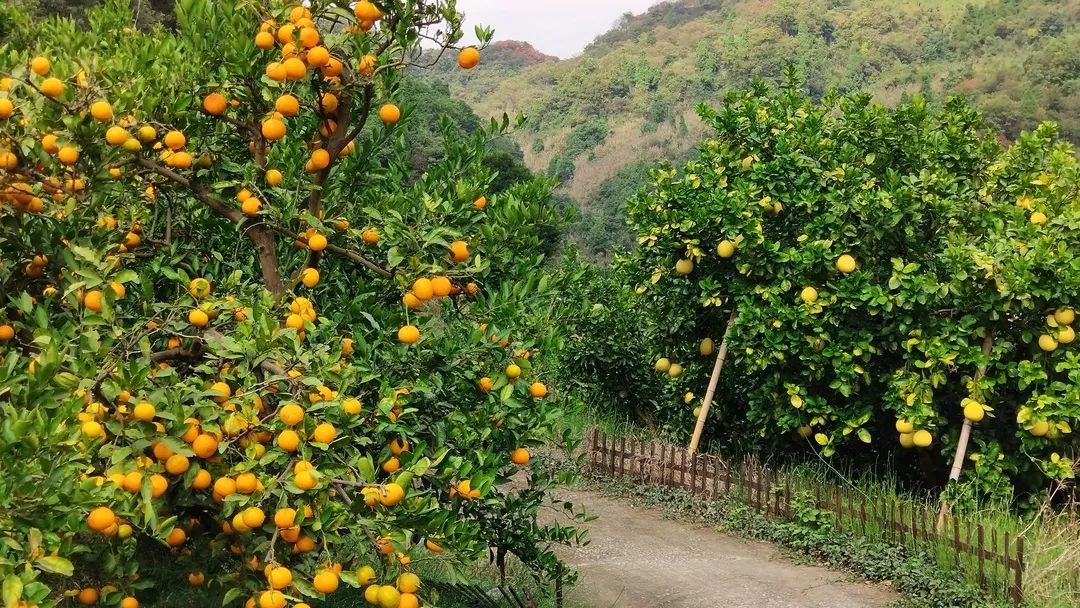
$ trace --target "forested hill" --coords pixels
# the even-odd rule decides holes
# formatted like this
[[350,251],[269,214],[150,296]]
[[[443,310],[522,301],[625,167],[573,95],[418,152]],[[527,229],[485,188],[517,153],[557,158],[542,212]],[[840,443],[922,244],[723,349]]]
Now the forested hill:
[[584,212],[578,238],[597,253],[627,240],[622,225],[622,203],[641,181],[649,166],[660,158],[677,159],[688,154],[703,129],[694,112],[695,103],[719,100],[727,89],[746,87],[755,76],[776,83],[791,62],[805,75],[811,93],[818,95],[833,87],[845,92],[864,90],[886,104],[918,92],[934,102],[954,93],[967,96],[1008,139],[1045,119],[1058,121],[1066,138],[1080,140],[1080,0],[680,0],[661,3],[642,15],[624,17],[612,30],[596,39],[579,58],[557,61],[538,52],[520,53],[521,43],[496,45],[486,51],[480,69],[466,72],[436,68],[432,75],[448,82],[453,94],[469,103],[480,116],[525,112],[531,116],[527,128],[516,134],[530,168],[562,177],[565,191]]

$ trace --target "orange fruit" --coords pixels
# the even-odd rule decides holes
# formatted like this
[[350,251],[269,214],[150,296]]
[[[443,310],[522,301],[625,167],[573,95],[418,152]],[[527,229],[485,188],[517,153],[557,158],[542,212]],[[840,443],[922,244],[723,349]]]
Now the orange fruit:
[[171,546],[176,547],[184,544],[186,540],[186,534],[183,529],[176,527],[166,536],[166,542]]
[[459,52],[458,63],[461,68],[468,70],[477,66],[480,61],[480,55],[479,50],[475,47],[470,46],[463,49]]
[[377,244],[380,240],[380,235],[378,231],[372,228],[364,230],[361,236],[364,243],[370,245]]
[[8,324],[2,324],[0,327],[0,342],[6,342],[11,340],[14,338],[15,334],[14,328]]
[[514,464],[519,466],[527,464],[530,459],[530,452],[524,448],[517,448],[511,452],[511,460]]
[[209,321],[209,317],[207,313],[200,309],[196,308],[191,310],[188,316],[188,320],[191,325],[197,328],[205,327]]
[[377,21],[382,18],[383,15],[376,5],[368,0],[360,0],[354,7],[354,13],[358,20],[362,21],[373,22]]
[[476,209],[483,210],[487,204],[487,200],[485,196],[481,196],[475,200],[473,204]]
[[111,126],[106,132],[105,138],[107,143],[114,146],[122,146],[130,139],[130,135],[124,128],[117,126]]
[[282,120],[275,118],[271,118],[262,122],[261,127],[261,131],[264,138],[270,141],[276,141],[282,139],[286,133],[286,125]]
[[536,398],[543,398],[548,393],[547,388],[544,384],[539,382],[534,382],[529,388],[530,395]]
[[491,378],[487,377],[482,377],[479,382],[479,387],[482,393],[487,393],[491,391],[494,383]]
[[[322,148],[318,148],[313,150],[307,166],[309,172],[317,172],[322,170],[329,166],[331,158],[329,152]],[[310,238],[309,240],[309,247],[310,245]]]
[[99,290],[90,290],[84,295],[83,302],[84,306],[89,310],[95,312],[101,312],[103,308],[102,292]]
[[250,472],[246,472],[236,476],[236,490],[242,494],[249,495],[256,491],[259,483],[256,475]]
[[396,437],[391,441],[390,446],[391,453],[395,456],[399,456],[410,449],[410,445],[408,441],[403,441]]
[[[330,60],[330,53],[324,46],[314,46],[308,51],[307,60],[309,65],[316,68],[320,68],[326,66]],[[308,31],[306,27],[304,31]]]
[[328,444],[334,440],[337,434],[336,428],[331,423],[321,423],[313,430],[312,437],[316,442]]
[[214,393],[213,398],[218,403],[225,403],[232,395],[232,389],[227,382],[214,382],[210,387],[210,392]]
[[287,68],[282,63],[276,62],[271,62],[266,66],[265,73],[268,78],[276,82],[282,82],[286,80],[288,76]]
[[[11,100],[7,98],[0,98],[0,119],[4,119],[8,118],[13,114],[14,110],[14,106]],[[48,149],[45,151],[52,153]]]
[[339,583],[339,575],[332,570],[321,570],[315,577],[313,581],[313,587],[318,591],[322,593],[332,593],[338,589]]
[[413,325],[407,325],[400,328],[398,332],[398,341],[407,345],[415,344],[420,338],[420,333],[417,327]]
[[315,488],[318,482],[312,470],[298,472],[294,476],[294,483],[300,490],[309,490]]
[[265,521],[265,513],[259,507],[249,507],[242,512],[243,523],[250,528],[255,529],[261,527]]
[[179,151],[172,155],[170,155],[166,163],[175,168],[184,169],[191,168],[193,161],[192,157],[188,152]]
[[224,498],[237,493],[237,486],[235,480],[227,477],[221,477],[214,482],[213,487],[214,493]]
[[300,28],[299,37],[300,41],[304,48],[313,50],[320,40],[320,36],[318,30],[310,26]]
[[279,566],[270,569],[267,576],[268,582],[271,588],[275,590],[283,589],[287,587],[291,584],[293,577],[292,572],[287,568]]
[[424,278],[419,278],[414,283],[412,287],[412,294],[418,299],[422,301],[430,300],[434,295],[434,287],[431,280]]
[[276,441],[278,446],[282,449],[288,452],[294,452],[299,445],[300,439],[298,434],[294,431],[290,429],[281,432],[278,436]]
[[305,268],[301,273],[301,281],[307,288],[313,288],[318,284],[320,277],[318,269],[313,268]]
[[51,63],[48,58],[41,56],[36,56],[31,60],[30,65],[31,71],[40,76],[48,74],[51,68]]
[[91,104],[90,109],[91,116],[96,120],[100,122],[105,122],[113,120],[113,111],[111,106],[108,101],[100,100]]
[[197,456],[204,459],[210,458],[217,453],[218,443],[217,439],[211,435],[204,433],[200,433],[191,444],[194,451]]
[[288,94],[279,97],[275,102],[275,107],[276,111],[287,117],[292,117],[299,113],[299,101],[295,96]]
[[388,474],[392,474],[400,469],[400,463],[399,459],[395,457],[391,457],[381,465],[381,469]]
[[321,68],[323,74],[332,85],[336,86],[341,83],[339,77],[344,70],[344,64],[335,57],[331,56],[326,65]]
[[297,513],[295,509],[289,508],[282,508],[275,512],[274,519],[275,525],[279,528],[283,529],[286,528],[290,528],[294,526]]
[[309,236],[307,242],[308,247],[313,251],[319,252],[327,248],[328,243],[326,237],[320,233],[315,232]]
[[41,92],[48,97],[55,98],[63,94],[65,86],[61,80],[51,77],[46,79],[41,83],[40,88]]
[[175,151],[179,150],[186,145],[186,136],[181,132],[177,130],[172,130],[167,133],[163,139],[163,142],[168,149]]
[[132,415],[134,419],[141,421],[151,421],[156,415],[156,410],[152,403],[141,401],[133,408]]
[[444,276],[439,276],[432,279],[431,284],[434,297],[445,297],[451,294],[452,285],[449,279]]
[[419,310],[422,306],[422,301],[418,298],[411,292],[410,292],[403,295],[403,303],[409,308],[415,310]]
[[241,204],[241,209],[244,214],[248,216],[256,216],[259,214],[261,207],[261,203],[256,197],[250,197]]
[[467,242],[458,240],[452,243],[450,247],[450,256],[453,262],[459,263],[467,261],[470,255]]
[[210,474],[206,469],[201,469],[196,474],[192,482],[193,489],[199,490],[203,490],[211,486],[212,479]]
[[227,106],[227,101],[222,94],[216,92],[208,94],[204,99],[202,105],[205,112],[215,116],[223,114],[226,110]]
[[61,163],[65,165],[74,165],[78,160],[80,155],[78,150],[69,146],[64,146],[59,149],[57,156]]
[[277,187],[283,180],[283,175],[280,170],[272,169],[266,172],[265,178],[268,185],[272,187]]
[[288,426],[295,426],[301,423],[304,417],[304,411],[302,407],[294,403],[290,403],[283,406],[279,412],[279,419]]
[[412,594],[419,590],[421,583],[420,578],[415,574],[407,572],[399,575],[396,582],[399,592]]
[[78,594],[77,598],[79,603],[86,606],[93,605],[98,602],[100,595],[97,589],[93,588],[83,588]]
[[517,365],[512,363],[507,366],[505,370],[506,375],[509,379],[513,380],[518,378],[521,374],[521,368]]
[[137,599],[132,596],[127,596],[122,599],[120,604],[120,608],[139,608],[139,604]]
[[152,497],[159,497],[164,494],[168,487],[168,480],[160,474],[155,474],[150,476],[151,493]]
[[260,32],[255,36],[254,42],[257,48],[264,50],[272,48],[275,42],[273,35],[266,31]]
[[379,117],[385,124],[392,125],[398,122],[401,117],[401,111],[395,104],[389,103],[382,106],[379,111]]
[[282,66],[284,67],[287,79],[290,80],[301,80],[307,73],[307,65],[297,57],[291,57],[282,62]]
[[116,518],[114,513],[109,507],[97,507],[89,512],[86,520],[88,526],[92,531],[101,532],[107,529],[116,523]]
[[262,592],[259,597],[258,604],[259,608],[284,608],[286,604],[286,598],[282,593],[276,590]]
[[405,492],[401,485],[394,483],[389,483],[385,485],[385,491],[380,494],[379,500],[382,505],[389,507],[397,505],[404,498]]
[[165,463],[166,471],[173,475],[179,476],[187,472],[190,466],[190,461],[186,456],[179,454],[174,454],[167,459]]

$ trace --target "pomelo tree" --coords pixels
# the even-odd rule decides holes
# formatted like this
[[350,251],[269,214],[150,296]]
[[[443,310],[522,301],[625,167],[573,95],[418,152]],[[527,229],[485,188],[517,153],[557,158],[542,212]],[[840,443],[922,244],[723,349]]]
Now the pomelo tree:
[[454,1],[262,3],[187,0],[177,3],[177,32],[138,32],[128,4],[114,0],[91,14],[85,31],[65,19],[34,23],[14,7],[0,7],[6,30],[0,51],[0,440],[0,572],[4,606],[52,606],[69,597],[82,604],[131,607],[154,602],[163,583],[139,575],[143,560],[176,559],[176,577],[219,590],[224,602],[271,608],[316,602],[344,586],[359,587],[372,605],[406,608],[437,599],[409,569],[416,559],[448,559],[462,564],[487,554],[516,555],[541,575],[557,569],[547,542],[569,542],[577,533],[536,523],[551,480],[528,453],[557,423],[561,413],[546,385],[541,353],[549,339],[515,331],[547,287],[540,277],[544,234],[557,220],[545,181],[523,182],[496,196],[486,196],[494,175],[482,162],[487,141],[511,127],[507,117],[467,139],[448,138],[438,160],[416,175],[401,130],[412,109],[397,87],[423,42],[457,54],[462,70],[478,66],[479,48],[455,48],[463,33]]
[[[792,80],[777,93],[760,84],[749,91],[730,94],[720,109],[701,108],[701,115],[717,132],[702,144],[700,155],[680,169],[664,165],[653,172],[653,183],[629,204],[631,224],[639,235],[639,250],[624,264],[637,272],[637,290],[655,313],[655,326],[670,339],[657,354],[657,367],[694,392],[724,364],[716,344],[727,343],[738,384],[746,392],[729,402],[745,401],[745,410],[720,413],[731,424],[748,419],[757,435],[771,439],[796,433],[830,455],[843,446],[886,442],[953,453],[968,405],[986,405],[991,384],[1013,377],[995,413],[1010,422],[979,441],[1028,441],[1030,380],[1020,381],[1021,369],[1032,378],[1060,367],[1069,354],[1031,357],[1032,338],[1047,332],[1043,313],[1060,309],[1059,326],[1067,323],[1071,281],[1054,276],[1068,271],[1069,209],[1062,201],[1076,197],[1068,150],[1047,127],[1005,152],[983,127],[980,116],[957,99],[936,110],[917,99],[887,110],[862,96],[829,95],[817,104]],[[1018,450],[976,473],[1000,487],[1025,459]],[[985,264],[1008,266],[1015,273],[1011,291],[995,292],[975,269]],[[1006,198],[1043,195],[1030,203],[1057,219],[1046,223]],[[1050,263],[1059,270],[1042,275],[1056,285],[1034,283],[1031,269]],[[942,458],[925,476],[944,482],[945,464]],[[987,447],[978,457],[985,465],[1003,451]],[[709,415],[706,400],[698,419],[700,433]],[[997,337],[983,354],[990,333]]]

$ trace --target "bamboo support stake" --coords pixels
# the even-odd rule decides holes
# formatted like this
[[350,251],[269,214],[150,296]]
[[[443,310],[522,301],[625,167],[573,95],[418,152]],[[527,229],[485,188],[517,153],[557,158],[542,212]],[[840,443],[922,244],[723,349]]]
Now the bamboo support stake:
[[[949,482],[957,481],[962,471],[963,463],[965,459],[973,424],[965,417],[949,476]],[[936,525],[937,532],[941,533],[950,509],[948,501],[942,500],[939,510]],[[988,329],[982,347],[983,356],[989,357],[992,350],[994,338],[994,331]],[[983,363],[977,367],[973,380],[973,384],[978,391],[977,384],[986,373],[987,363]]]
[[737,317],[737,309],[731,315],[727,324],[712,372],[708,386],[688,449],[690,455],[696,454],[705,424],[716,390],[721,372],[728,354],[728,337]]

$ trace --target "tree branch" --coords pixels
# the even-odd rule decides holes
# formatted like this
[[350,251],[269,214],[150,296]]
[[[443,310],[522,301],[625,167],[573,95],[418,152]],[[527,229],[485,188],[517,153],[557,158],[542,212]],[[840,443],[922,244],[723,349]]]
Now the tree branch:
[[148,159],[140,157],[135,162],[141,166],[190,190],[201,201],[217,213],[235,223],[239,224],[246,218],[240,210],[228,206],[213,196],[198,183],[170,169]]
[[[363,266],[385,278],[389,278],[393,276],[392,272],[380,266],[359,253],[333,244],[328,244],[326,250],[346,258]],[[267,224],[270,230],[294,240],[298,240],[300,235],[282,227],[270,224]]]

